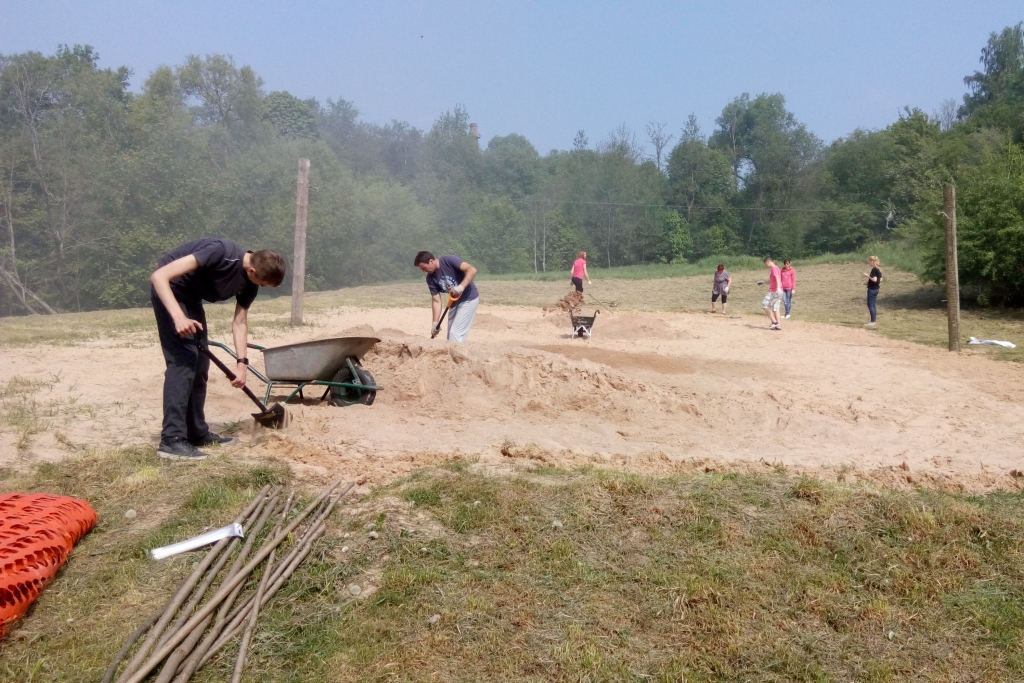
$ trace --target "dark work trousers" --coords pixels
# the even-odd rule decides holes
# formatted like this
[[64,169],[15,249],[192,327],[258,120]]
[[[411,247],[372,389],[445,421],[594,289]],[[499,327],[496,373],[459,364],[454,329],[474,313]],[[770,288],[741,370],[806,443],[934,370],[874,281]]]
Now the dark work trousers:
[[[150,290],[161,346],[166,363],[163,391],[163,421],[161,439],[166,440],[178,438],[194,441],[203,439],[209,432],[204,413],[210,362],[208,357],[200,353],[192,338],[183,338],[177,334],[172,317],[155,292]],[[179,298],[178,302],[186,316],[201,323],[204,329],[194,335],[196,340],[206,341],[208,332],[204,309],[200,301],[183,301]]]

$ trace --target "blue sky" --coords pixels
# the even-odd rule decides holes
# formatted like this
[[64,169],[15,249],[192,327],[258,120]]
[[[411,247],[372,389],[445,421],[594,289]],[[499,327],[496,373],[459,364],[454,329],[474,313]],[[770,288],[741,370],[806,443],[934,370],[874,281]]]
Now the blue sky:
[[0,54],[37,50],[50,55],[58,44],[91,44],[100,54],[102,67],[130,66],[134,71],[133,88],[138,89],[155,66],[180,64],[186,55],[222,53],[253,67],[264,80],[266,91],[287,90],[298,97],[343,97],[355,103],[366,120],[382,123],[396,118],[426,129],[440,113],[462,103],[480,126],[484,144],[491,136],[521,133],[542,152],[570,148],[576,131],[583,128],[595,144],[623,122],[642,138],[645,123],[661,120],[674,135],[693,111],[707,134],[724,105],[741,93],[782,92],[796,117],[827,142],[858,128],[881,128],[895,120],[903,104],[933,112],[943,99],[963,96],[963,77],[977,69],[980,52],[990,33],[1024,20],[1024,2],[1016,1],[759,2],[744,0],[709,2],[495,2],[301,1],[285,2],[108,0],[104,1],[0,0]]

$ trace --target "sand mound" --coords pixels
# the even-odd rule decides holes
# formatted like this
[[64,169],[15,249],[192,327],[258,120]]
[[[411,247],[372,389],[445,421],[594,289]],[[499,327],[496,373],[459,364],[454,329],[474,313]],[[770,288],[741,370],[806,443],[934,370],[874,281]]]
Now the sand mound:
[[584,304],[584,297],[583,293],[573,290],[567,294],[558,301],[549,309],[544,310],[559,311],[572,313],[578,311]]
[[[604,310],[595,323],[593,341],[568,341],[569,314],[491,305],[478,316],[479,327],[466,345],[427,339],[423,307],[340,310],[314,319],[318,327],[275,330],[275,345],[336,336],[375,336],[384,339],[362,362],[381,386],[373,406],[334,407],[317,401],[317,390],[288,407],[294,418],[284,433],[266,436],[242,434],[242,444],[229,457],[277,457],[308,474],[326,478],[366,476],[370,483],[382,483],[423,464],[462,458],[488,466],[587,465],[653,472],[696,470],[763,471],[776,466],[828,478],[864,478],[891,486],[965,487],[969,491],[1024,487],[1021,464],[1024,427],[1024,367],[883,339],[864,331],[796,322],[782,335],[770,335],[757,318],[733,320],[703,315]],[[0,375],[8,379],[0,410],[34,410],[44,428],[32,433],[0,424],[0,468],[60,458],[87,449],[156,444],[161,422],[161,354],[153,333],[142,343],[124,344],[125,337],[77,346],[9,347],[0,352]],[[206,414],[217,425],[252,424],[250,400],[212,372]]]
[[347,328],[338,333],[337,336],[342,337],[371,337],[378,336],[373,327],[367,324],[359,325]]
[[415,336],[401,330],[389,327],[385,327],[377,330],[369,336],[374,336],[382,339],[405,338]]
[[475,318],[473,325],[474,329],[500,332],[506,330],[510,329],[514,326],[506,320],[491,314],[483,313],[478,313]]
[[618,313],[611,315],[599,315],[594,327],[594,334],[613,339],[633,341],[656,339],[677,339],[691,336],[686,333],[674,329],[666,322],[653,314],[633,313]]
[[553,419],[566,412],[585,411],[587,419],[635,419],[642,422],[652,415],[676,414],[693,416],[700,413],[694,403],[661,388],[586,359],[569,359],[564,356],[517,347],[478,345],[471,347],[456,345],[439,346],[382,341],[363,362],[379,377],[387,377],[387,392],[378,393],[378,400],[415,404],[421,412],[433,416],[449,415],[453,410],[478,418],[488,416],[501,417],[525,411]]

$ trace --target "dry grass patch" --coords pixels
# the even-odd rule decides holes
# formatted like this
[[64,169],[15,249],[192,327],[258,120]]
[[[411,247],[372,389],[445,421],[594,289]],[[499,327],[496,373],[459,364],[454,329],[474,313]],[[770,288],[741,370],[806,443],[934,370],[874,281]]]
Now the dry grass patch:
[[1024,532],[1018,495],[963,498],[932,492],[902,493],[777,476],[753,477],[714,474],[658,479],[590,471],[540,480],[535,476],[493,480],[473,473],[438,470],[419,473],[393,490],[442,524],[448,533],[427,540],[386,527],[389,555],[377,595],[347,612],[332,667],[340,681],[391,680],[604,680],[897,681],[925,674],[929,680],[1013,680],[1024,674],[1024,599],[1019,562]]
[[[1024,674],[1023,499],[1015,494],[963,497],[929,491],[900,492],[787,477],[702,474],[661,479],[595,470],[491,477],[462,461],[421,471],[337,510],[328,535],[261,619],[247,680],[302,681],[595,681],[830,680],[895,681],[922,676],[935,681],[1019,679]],[[242,463],[225,454],[192,466],[162,463],[147,450],[96,454],[0,479],[2,490],[43,490],[85,497],[99,510],[100,521],[26,619],[0,645],[0,680],[95,681],[128,632],[166,599],[197,557],[153,563],[144,550],[225,523],[269,480],[295,485],[287,471],[271,463]],[[235,655],[229,647],[198,677],[199,681],[226,680]],[[123,516],[129,506],[140,513],[133,522]]]

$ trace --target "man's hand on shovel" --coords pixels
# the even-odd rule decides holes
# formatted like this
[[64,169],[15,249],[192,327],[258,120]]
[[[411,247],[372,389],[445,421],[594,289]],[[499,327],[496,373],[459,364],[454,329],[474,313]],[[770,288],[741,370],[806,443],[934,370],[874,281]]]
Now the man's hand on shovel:
[[247,370],[247,364],[239,360],[236,364],[235,377],[229,381],[234,388],[242,389],[246,386]]
[[435,338],[440,331],[442,323],[449,310],[457,300],[461,297],[463,290],[461,286],[456,286],[449,290],[449,297],[440,317],[434,326],[431,333],[431,339]]

